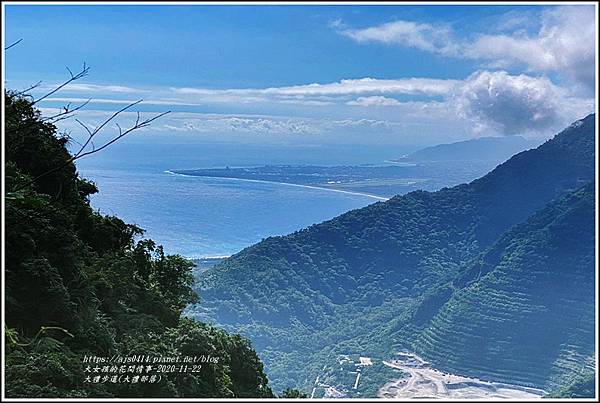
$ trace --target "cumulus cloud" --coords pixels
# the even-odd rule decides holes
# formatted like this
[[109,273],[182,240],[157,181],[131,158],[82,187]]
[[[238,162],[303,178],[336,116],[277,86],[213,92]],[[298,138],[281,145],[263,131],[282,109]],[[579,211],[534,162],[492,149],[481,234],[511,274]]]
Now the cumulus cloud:
[[[343,130],[351,130],[361,132],[376,130],[392,130],[398,124],[387,120],[367,119],[346,119],[306,118],[252,115],[229,115],[186,113],[176,113],[168,118],[169,120],[163,127],[169,130],[180,128],[176,131],[195,133],[235,133],[289,135],[300,135],[333,133]],[[155,128],[160,131],[161,127]]]
[[498,133],[508,135],[539,133],[555,129],[591,111],[593,104],[592,100],[570,99],[564,90],[556,86],[549,80],[543,77],[532,77],[524,74],[513,76],[503,71],[497,72],[481,71],[473,74],[467,78],[453,99],[459,114],[474,123],[476,128],[480,130],[492,130]]
[[595,74],[595,47],[596,33],[594,8],[569,6],[549,10],[543,13],[542,20],[542,26],[536,35],[529,36],[524,34],[510,35],[482,35],[470,46],[465,48],[465,56],[488,60],[495,66],[504,67],[522,64],[532,71],[545,72],[555,71],[563,74],[574,81],[581,83],[590,88],[594,88]]
[[513,67],[525,67],[526,71],[539,73],[556,72],[588,89],[593,89],[595,84],[595,48],[596,34],[595,11],[593,6],[562,6],[548,9],[539,14],[537,18],[528,15],[528,21],[535,20],[536,29],[534,34],[527,33],[524,20],[512,14],[507,18],[499,18],[503,33],[480,33],[470,37],[458,38],[447,25],[436,25],[400,20],[362,29],[336,29],[339,33],[361,43],[376,42],[414,48],[441,55],[485,61],[488,67],[502,68]]
[[297,119],[283,119],[259,117],[231,116],[203,117],[186,118],[179,126],[171,126],[166,128],[179,127],[181,131],[200,133],[209,133],[216,132],[266,134],[316,134],[321,132],[320,128],[307,122]]
[[378,128],[380,129],[393,127],[396,123],[388,121],[383,120],[365,119],[345,119],[343,120],[335,120],[325,123],[326,127],[342,127],[346,128],[350,127],[355,128]]

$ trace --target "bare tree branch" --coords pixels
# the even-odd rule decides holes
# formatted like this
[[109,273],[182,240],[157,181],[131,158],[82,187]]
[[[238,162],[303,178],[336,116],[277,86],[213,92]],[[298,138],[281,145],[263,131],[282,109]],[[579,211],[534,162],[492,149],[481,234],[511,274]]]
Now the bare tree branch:
[[70,103],[63,107],[62,111],[55,115],[47,117],[41,119],[41,121],[54,123],[58,121],[66,119],[70,117],[77,111],[81,109],[87,105],[91,100],[90,98],[83,103],[74,108],[70,108]]
[[124,131],[120,131],[120,134],[102,146],[96,149],[78,155],[71,160],[75,160],[88,155],[98,152],[112,144],[132,131],[140,129],[147,126],[152,122],[161,117],[171,112],[172,111],[167,111],[162,113],[151,118],[145,120],[141,122],[136,122],[136,124],[130,128]]
[[70,131],[69,133],[64,132],[66,133],[62,134],[62,137],[67,139],[68,141],[76,144],[80,146],[82,146],[82,144],[77,140],[70,135]]
[[81,109],[87,105],[93,99],[89,99],[74,108],[70,108],[70,102],[68,105],[64,106],[60,113],[50,116],[44,117],[38,120],[34,120],[19,126],[4,130],[7,133],[13,133],[19,131],[25,130],[29,127],[41,123],[39,122],[50,123],[55,123],[59,121],[67,119],[73,116],[75,112]]
[[[47,122],[54,123],[58,121],[63,120],[71,116],[72,113],[82,108],[92,100],[90,99],[74,109],[68,109],[56,115],[38,120],[34,120],[28,123],[9,129],[5,129],[6,134],[24,130],[41,122]],[[63,88],[70,83],[79,79],[87,75],[90,68],[84,62],[82,69],[79,73],[73,74],[70,69],[67,68],[70,74],[70,78],[46,94],[31,103],[32,106]],[[41,80],[39,82],[29,88],[14,94],[17,96],[22,96],[31,89],[35,88],[41,84]]]
[[43,81],[38,81],[37,83],[21,91],[15,93],[16,96],[19,96],[24,95],[30,91],[38,87],[42,82]]
[[[92,130],[84,123],[78,119],[74,119],[87,133],[88,138],[81,144],[68,135],[66,137],[81,146],[79,150],[68,158],[64,163],[41,174],[35,177],[26,183],[18,187],[13,192],[17,192],[31,185],[40,179],[65,167],[80,158],[101,151],[131,132],[145,127],[157,119],[171,112],[169,111],[165,112],[141,121],[140,111],[136,111],[136,119],[134,124],[129,128],[124,130],[117,122],[115,125],[118,130],[118,134],[97,149],[93,141],[94,137],[113,120],[126,111],[142,102],[142,99],[129,104],[115,112],[98,126]],[[23,125],[12,128],[6,132],[15,132],[23,130],[30,126],[46,122],[54,123],[72,117],[75,112],[81,109],[89,103],[91,99],[88,100],[77,106],[72,108],[70,103],[62,107],[59,113],[43,118],[33,120]],[[47,98],[72,82],[77,80],[87,75],[90,68],[84,63],[81,71],[75,74],[67,67],[70,77],[64,82],[38,99],[34,99],[31,106]],[[41,81],[27,89],[14,95],[21,96],[32,89],[38,87]],[[88,145],[92,144],[92,150],[87,150]]]
[[[93,154],[102,150],[114,143],[131,132],[145,127],[157,119],[171,112],[167,111],[152,117],[144,120],[140,120],[140,114],[138,111],[134,125],[124,131],[120,125],[116,124],[119,133],[113,138],[100,147],[96,148],[92,140],[109,122],[128,109],[143,101],[139,100],[130,104],[114,113],[101,124],[93,130],[76,118],[76,120],[86,131],[88,135],[88,139],[81,145],[80,149],[61,165],[56,167],[37,176],[13,191],[16,192],[30,186],[38,180],[65,167],[71,163],[85,156]],[[92,145],[92,150],[85,151],[90,142]]]
[[71,70],[67,67],[70,74],[70,78],[66,81],[54,89],[43,96],[33,101],[32,106],[55,93],[64,87],[72,82],[77,80],[85,76],[89,73],[89,67],[84,63],[81,71],[77,74],[73,74]]
[[20,43],[22,40],[23,42],[23,38],[20,39],[8,46],[4,48],[5,51],[8,50],[13,47]]
[[[87,141],[83,145],[81,149],[76,153],[75,152],[75,157],[78,157],[84,150],[92,139],[99,131],[120,114],[130,108],[142,102],[142,99],[132,103],[128,105],[117,111],[107,119],[93,131],[90,131],[89,128],[82,123],[78,119],[77,122],[85,128],[88,133],[89,137]],[[136,121],[136,126],[139,120],[139,111],[138,113],[138,121]]]

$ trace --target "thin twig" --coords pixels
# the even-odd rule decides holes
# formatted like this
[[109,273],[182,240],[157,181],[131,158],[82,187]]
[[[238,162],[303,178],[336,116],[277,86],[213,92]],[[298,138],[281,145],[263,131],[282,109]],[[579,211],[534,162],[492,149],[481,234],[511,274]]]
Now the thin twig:
[[[85,128],[89,135],[88,140],[84,144],[80,150],[74,155],[77,157],[81,154],[92,139],[100,130],[116,117],[123,112],[132,107],[143,101],[139,100],[132,103],[122,108],[114,113],[100,125],[93,130],[95,131],[90,131],[89,128],[78,120],[75,120]],[[139,111],[138,113],[138,120],[139,118]],[[137,126],[137,121],[136,124]]]
[[15,46],[21,42],[24,39],[22,38],[20,39],[8,46],[4,48],[5,51]]
[[135,130],[148,126],[152,122],[157,119],[171,112],[172,111],[166,111],[152,118],[146,120],[128,129],[117,136],[113,139],[97,149],[80,154],[71,160],[73,161],[82,157],[98,152],[112,144],[129,133]]
[[42,118],[38,120],[34,120],[24,124],[5,130],[5,133],[10,134],[20,131],[26,130],[28,127],[36,125],[41,122],[46,123],[51,123],[53,124],[59,121],[67,119],[73,116],[74,113],[79,110],[86,106],[93,99],[88,99],[88,100],[74,108],[68,110],[67,107],[59,113],[54,115]]
[[66,118],[71,117],[65,115],[70,115],[86,106],[93,99],[88,99],[83,103],[74,108],[70,109],[70,102],[68,105],[64,106],[62,111],[58,114],[40,119],[40,120],[44,122],[48,122],[48,121],[52,122],[65,119]]
[[40,98],[37,99],[32,102],[32,106],[53,94],[72,82],[77,80],[87,75],[90,68],[84,63],[81,71],[74,75],[68,67],[67,68],[70,74],[70,78],[66,81],[57,87]]
[[38,81],[37,83],[21,91],[17,92],[13,95],[18,96],[19,96],[23,95],[28,92],[38,87],[42,82],[43,81]]
[[13,192],[17,192],[31,185],[41,178],[58,171],[73,162],[85,156],[93,154],[102,150],[114,143],[129,133],[147,126],[157,119],[171,112],[171,111],[164,112],[146,120],[140,121],[139,111],[135,124],[127,130],[123,131],[120,126],[117,126],[119,130],[119,134],[99,148],[92,147],[94,149],[84,152],[87,146],[98,132],[117,116],[131,107],[140,103],[141,100],[135,102],[116,112],[107,119],[100,125],[92,131],[84,124],[77,119],[75,120],[88,132],[88,138],[81,147],[78,152],[74,154],[71,158],[67,159],[63,164],[41,174],[15,189]]

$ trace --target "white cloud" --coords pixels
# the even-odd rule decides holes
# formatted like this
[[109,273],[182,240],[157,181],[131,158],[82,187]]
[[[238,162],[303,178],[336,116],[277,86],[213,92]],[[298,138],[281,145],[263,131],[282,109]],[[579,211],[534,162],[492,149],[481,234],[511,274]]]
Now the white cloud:
[[338,29],[342,29],[346,27],[346,24],[342,21],[344,20],[337,18],[339,19],[331,20],[328,24],[328,26],[331,28]]
[[[368,119],[352,119],[304,118],[277,116],[249,115],[227,115],[192,113],[173,113],[167,117],[167,121],[163,127],[169,130],[178,127],[180,131],[203,134],[226,133],[254,134],[259,135],[269,134],[282,135],[299,135],[335,133],[350,130],[361,133],[365,133],[373,130],[378,131],[384,130],[389,131],[400,124],[386,120]],[[155,127],[160,131],[162,127]]]
[[343,120],[336,120],[332,121],[327,125],[333,127],[337,126],[341,127],[345,127],[382,128],[389,128],[397,124],[394,122],[378,120],[368,119],[347,119]]
[[143,93],[147,91],[143,89],[117,85],[107,85],[89,84],[72,82],[67,85],[64,89],[65,91],[74,92],[97,93],[125,93],[129,94],[134,93]]
[[174,93],[186,95],[207,96],[264,97],[278,97],[286,99],[299,96],[332,96],[365,94],[369,93],[378,94],[386,94],[429,95],[433,96],[446,94],[451,91],[457,80],[443,79],[413,78],[401,79],[376,79],[367,77],[359,79],[348,79],[337,82],[321,84],[316,83],[292,86],[273,87],[261,89],[229,89],[183,88],[170,88]]
[[[124,104],[132,102],[133,97],[143,98],[146,104],[163,105],[200,106],[210,104],[229,104],[244,105],[262,103],[278,103],[286,105],[313,106],[321,106],[343,104],[357,96],[368,97],[390,95],[444,96],[452,92],[460,81],[449,79],[411,78],[395,79],[378,79],[366,77],[357,79],[347,79],[329,83],[316,83],[288,86],[261,88],[227,88],[221,89],[186,87],[154,88],[135,88],[116,85],[81,84],[70,84],[61,91],[67,96],[51,97],[51,101],[85,101],[80,97],[82,93],[89,94],[94,103],[107,103]],[[36,89],[41,94],[43,89]]]
[[[341,131],[363,134],[367,131],[390,131],[398,124],[384,120],[368,119],[343,119],[339,120],[326,118],[304,118],[284,116],[255,115],[243,114],[211,114],[192,112],[174,112],[160,118],[143,130],[148,133],[190,134],[212,138],[224,135],[254,135],[258,136],[273,135],[309,135],[337,133]],[[89,128],[95,128],[112,115],[112,111],[89,109],[84,109],[77,112],[77,118],[84,122]],[[116,122],[124,128],[133,125],[138,113],[128,111],[120,114],[117,119],[103,130],[103,135],[109,135],[117,131]],[[85,137],[85,133],[77,122],[73,119],[59,121],[59,127],[70,132],[76,136],[80,135]],[[41,108],[42,114],[46,116],[53,115],[58,111],[54,108]],[[143,112],[142,118],[152,117],[160,112]]]
[[507,67],[522,64],[531,71],[546,72],[556,71],[593,89],[595,76],[595,47],[596,33],[594,9],[587,7],[575,7],[571,6],[557,8],[546,11],[542,17],[542,25],[537,35],[529,36],[525,34],[511,35],[482,35],[471,45],[465,48],[466,57],[482,59],[491,61],[494,66]]
[[355,100],[349,101],[346,103],[347,105],[368,107],[371,106],[394,106],[402,104],[397,100],[393,98],[389,98],[381,96],[371,96],[369,97],[359,97]]
[[343,35],[347,36],[360,43],[375,42],[379,42],[387,44],[395,44],[441,54],[446,55],[454,55],[458,50],[450,28],[446,26],[437,26],[425,23],[419,23],[411,21],[399,20],[393,22],[385,23],[377,26],[360,29],[343,29],[338,31]]
[[[77,103],[81,103],[88,102],[92,104],[114,104],[127,105],[139,101],[139,99],[123,99],[101,98],[88,98],[66,97],[49,97],[44,100],[50,102]],[[162,99],[158,100],[150,99],[143,99],[143,104],[149,105],[182,106],[202,106],[202,103],[185,102],[174,99]]]
[[[523,67],[530,72],[556,72],[588,89],[594,89],[595,73],[595,48],[596,34],[595,11],[594,6],[563,6],[549,9],[538,15],[539,27],[534,34],[527,33],[524,20],[513,14],[499,19],[496,29],[500,28],[505,33],[480,33],[472,37],[458,38],[447,25],[435,25],[401,20],[362,29],[336,29],[341,34],[347,36],[360,43],[376,42],[414,48],[437,54],[485,61],[494,68]],[[528,13],[529,22],[535,18]],[[538,25],[538,20],[532,24]]]
[[[593,111],[594,99],[581,95],[577,96],[569,88],[552,83],[548,77],[523,74],[511,75],[504,71],[480,71],[462,80],[450,80],[415,78],[389,79],[366,78],[341,80],[331,83],[248,89],[167,88],[144,88],[144,105],[157,106],[156,111],[172,105],[196,114],[185,119],[179,114],[172,114],[160,121],[164,124],[152,126],[151,131],[198,133],[208,135],[215,133],[299,134],[340,133],[368,136],[375,132],[402,135],[411,131],[419,133],[426,128],[431,132],[436,126],[441,135],[450,127],[462,127],[464,131],[472,130],[484,134],[521,134],[530,133],[551,134],[562,126]],[[129,104],[140,94],[93,92],[90,96],[97,96],[88,107],[98,104]],[[76,96],[52,97],[46,101],[80,103],[86,101],[77,91]],[[229,115],[216,115],[198,114],[207,105]],[[88,84],[90,88],[99,89],[100,85]],[[408,100],[398,101],[397,96],[405,96]]]
[[234,116],[212,117],[199,117],[190,119],[188,118],[183,121],[183,126],[187,132],[204,133],[224,132],[233,133],[245,133],[262,135],[279,134],[287,135],[292,134],[317,134],[322,131],[318,126],[312,125],[308,122],[298,119],[283,119],[259,117],[244,117]]
[[301,106],[322,106],[335,105],[336,103],[332,101],[309,100],[297,99],[282,99],[278,101],[278,102],[282,104],[303,105]]
[[214,104],[251,105],[263,103],[304,106],[322,106],[341,105],[351,102],[357,102],[365,106],[374,105],[394,105],[394,100],[383,95],[399,95],[432,97],[445,96],[453,92],[460,81],[451,79],[408,78],[396,79],[378,79],[366,77],[357,79],[347,79],[329,83],[316,83],[288,86],[261,88],[227,88],[221,89],[186,87],[154,88],[133,88],[115,85],[79,84],[68,85],[63,91],[67,96],[53,97],[47,101],[64,102],[83,102],[82,93],[89,94],[93,103],[116,104],[132,103],[135,97],[143,98],[146,104],[159,105],[199,106]]
[[551,132],[588,113],[593,109],[593,101],[569,97],[565,90],[556,86],[548,78],[523,75],[513,76],[503,71],[498,72],[480,71],[468,77],[452,100],[459,114],[475,124],[475,128],[481,131],[494,131],[501,134],[510,135]]
[[515,8],[500,15],[492,16],[488,17],[487,23],[486,25],[491,32],[501,33],[511,33],[524,32],[528,30],[539,30],[541,23],[538,10],[532,9]]

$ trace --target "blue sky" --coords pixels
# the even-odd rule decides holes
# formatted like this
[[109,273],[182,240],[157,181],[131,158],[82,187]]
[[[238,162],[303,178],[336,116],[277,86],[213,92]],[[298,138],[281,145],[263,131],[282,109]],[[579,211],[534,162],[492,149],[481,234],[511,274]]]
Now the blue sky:
[[148,129],[146,135],[164,138],[183,136],[200,141],[222,140],[267,141],[283,138],[298,141],[409,144],[430,144],[485,135],[515,135],[546,136],[573,120],[594,110],[595,10],[594,6],[371,6],[349,5],[327,6],[203,6],[131,5],[39,6],[7,5],[5,11],[5,43],[24,40],[6,53],[6,81],[9,88],[21,89],[43,79],[39,93],[66,78],[66,65],[75,71],[84,61],[91,66],[90,74],[41,104],[48,111],[67,102],[94,99],[82,113],[91,123],[129,101],[143,98],[146,102],[137,109],[146,112],[175,111]]

